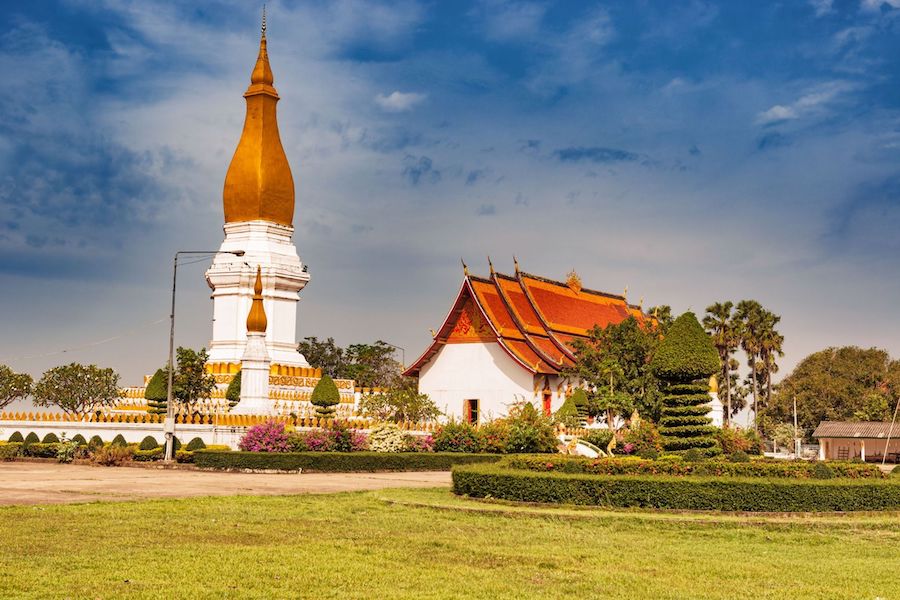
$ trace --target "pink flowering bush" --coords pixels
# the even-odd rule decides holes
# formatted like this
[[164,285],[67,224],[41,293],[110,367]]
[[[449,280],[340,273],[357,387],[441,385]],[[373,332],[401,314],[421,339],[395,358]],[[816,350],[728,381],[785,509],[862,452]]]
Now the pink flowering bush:
[[407,446],[407,451],[414,452],[434,452],[434,442],[433,438],[430,434],[425,436],[409,436]]
[[288,440],[288,435],[285,429],[284,424],[272,421],[266,422],[249,428],[239,442],[239,448],[244,451],[261,452],[287,452],[291,450],[291,445]]
[[366,435],[362,432],[350,429],[345,423],[335,422],[329,429],[317,429],[293,433],[288,437],[293,452],[347,452],[360,451],[368,449],[368,440]]

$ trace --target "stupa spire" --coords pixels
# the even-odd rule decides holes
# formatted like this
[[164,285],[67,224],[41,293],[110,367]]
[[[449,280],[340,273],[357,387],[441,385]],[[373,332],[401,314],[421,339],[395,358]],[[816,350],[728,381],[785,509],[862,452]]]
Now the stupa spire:
[[223,197],[225,219],[226,223],[262,220],[288,226],[293,225],[294,199],[294,184],[290,166],[281,143],[277,122],[276,105],[279,97],[273,85],[274,79],[267,50],[267,19],[264,7],[258,56],[250,78],[251,83],[244,95],[246,102],[246,116],[241,137],[226,176]]
[[251,309],[247,318],[247,333],[265,333],[267,328],[267,319],[264,308],[262,293],[261,266],[258,266],[254,288],[254,292]]

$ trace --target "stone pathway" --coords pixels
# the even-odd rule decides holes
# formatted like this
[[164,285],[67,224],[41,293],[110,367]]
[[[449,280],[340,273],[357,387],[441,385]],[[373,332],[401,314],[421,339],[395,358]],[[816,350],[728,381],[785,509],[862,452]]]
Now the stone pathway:
[[329,493],[403,487],[447,487],[451,484],[450,472],[340,473],[278,474],[255,474],[123,467],[99,467],[45,463],[13,462],[0,462],[0,505],[16,505],[171,498],[237,495],[282,495],[312,493]]

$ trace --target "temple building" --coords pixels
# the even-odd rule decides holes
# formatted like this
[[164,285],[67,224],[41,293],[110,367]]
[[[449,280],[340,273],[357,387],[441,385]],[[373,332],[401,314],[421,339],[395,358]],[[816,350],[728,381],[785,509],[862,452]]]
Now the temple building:
[[576,339],[588,339],[590,330],[596,325],[603,327],[621,322],[631,316],[643,322],[649,318],[638,305],[629,304],[625,297],[583,288],[579,277],[573,271],[565,283],[522,272],[516,260],[514,276],[496,273],[491,265],[489,278],[471,275],[464,264],[464,280],[450,311],[440,328],[433,332],[433,341],[424,354],[409,367],[405,374],[418,377],[420,392],[429,395],[446,415],[475,423],[506,415],[510,405],[521,400],[532,401],[549,415],[561,406],[573,386],[561,372],[574,364],[575,354],[570,344]]

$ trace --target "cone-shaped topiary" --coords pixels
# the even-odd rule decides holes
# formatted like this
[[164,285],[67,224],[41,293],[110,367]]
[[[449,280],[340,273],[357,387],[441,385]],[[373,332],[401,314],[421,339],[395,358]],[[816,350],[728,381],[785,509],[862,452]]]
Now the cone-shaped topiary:
[[708,378],[719,370],[719,356],[711,340],[692,312],[686,312],[675,320],[658,348],[650,365],[654,373],[663,383],[663,407],[659,427],[664,449],[668,451],[684,451],[695,449],[711,453],[716,444],[713,435],[716,431],[707,415],[709,411]]
[[186,445],[185,449],[191,452],[202,449],[206,448],[206,445],[201,438],[195,437]]
[[570,395],[565,400],[560,408],[556,412],[554,416],[556,421],[568,427],[577,427],[581,422],[581,421],[577,406],[574,399],[574,395]]
[[47,444],[50,443],[59,443],[59,438],[55,434],[51,432],[52,433],[47,433],[41,441],[41,443]]
[[24,438],[21,432],[17,431],[12,434],[8,440],[11,443],[22,443],[24,442]]
[[167,372],[165,369],[158,369],[151,378],[145,390],[144,396],[148,403],[148,411],[152,414],[162,414],[166,413],[167,407],[168,385]]
[[122,434],[117,434],[111,442],[111,446],[123,447],[127,445],[127,442]]
[[152,450],[160,446],[157,441],[153,436],[146,436],[141,442],[139,448],[141,450]]
[[332,378],[327,375],[323,375],[313,390],[310,401],[316,408],[316,415],[322,418],[332,418],[335,412],[334,406],[340,402],[340,395],[337,387]]
[[577,409],[579,418],[581,422],[586,422],[588,415],[589,401],[585,390],[579,387],[574,390],[571,397]]
[[94,449],[98,448],[103,447],[104,443],[102,439],[99,435],[93,435],[90,439],[88,443],[89,448]]
[[40,443],[40,439],[35,432],[31,432],[24,438],[24,445],[34,444],[36,443]]
[[71,441],[75,443],[79,446],[83,446],[87,445],[87,441],[84,437],[84,436],[80,434],[76,434],[72,439]]
[[239,371],[233,378],[229,384],[226,391],[226,395],[225,395],[229,405],[229,409],[233,408],[240,402],[241,388],[241,371]]

